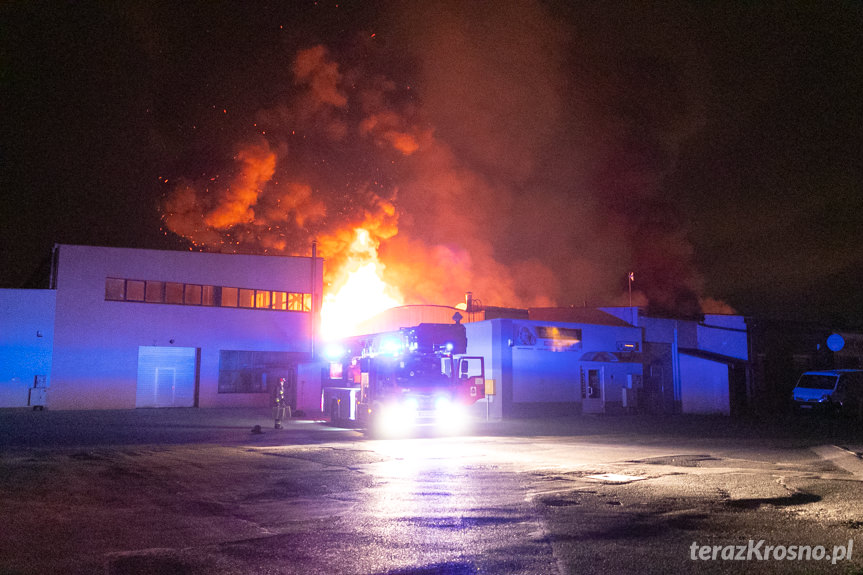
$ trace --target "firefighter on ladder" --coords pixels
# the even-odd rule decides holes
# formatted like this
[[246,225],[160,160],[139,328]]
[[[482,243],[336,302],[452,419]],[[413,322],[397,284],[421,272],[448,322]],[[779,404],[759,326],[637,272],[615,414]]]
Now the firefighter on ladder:
[[285,391],[284,387],[285,383],[285,378],[280,378],[275,388],[272,399],[274,423],[274,429],[282,429],[282,419],[291,418],[290,407],[285,396]]

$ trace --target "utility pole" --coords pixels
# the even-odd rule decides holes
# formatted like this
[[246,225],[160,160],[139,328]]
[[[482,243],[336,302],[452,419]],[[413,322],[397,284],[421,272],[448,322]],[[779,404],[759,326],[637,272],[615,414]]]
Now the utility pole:
[[629,303],[631,319],[631,324],[634,325],[634,313],[632,305],[632,283],[634,280],[634,272],[630,272],[628,276],[629,294]]
[[316,351],[316,338],[317,334],[316,325],[316,295],[317,253],[317,240],[313,240],[312,245],[311,270],[311,304],[310,315],[311,355],[311,359],[314,360]]

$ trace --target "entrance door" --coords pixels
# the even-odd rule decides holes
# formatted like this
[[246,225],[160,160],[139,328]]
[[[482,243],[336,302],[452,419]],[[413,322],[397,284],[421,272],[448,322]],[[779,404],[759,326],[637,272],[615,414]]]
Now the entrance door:
[[136,407],[195,407],[195,388],[197,368],[197,348],[175,347],[139,346]]
[[604,383],[603,370],[601,367],[593,368],[586,368],[582,367],[581,373],[582,409],[582,413],[604,413]]
[[286,402],[293,410],[297,410],[297,368],[295,364],[293,364],[288,367],[280,370],[277,377],[271,377],[271,380],[277,384],[279,379],[284,379],[284,389]]

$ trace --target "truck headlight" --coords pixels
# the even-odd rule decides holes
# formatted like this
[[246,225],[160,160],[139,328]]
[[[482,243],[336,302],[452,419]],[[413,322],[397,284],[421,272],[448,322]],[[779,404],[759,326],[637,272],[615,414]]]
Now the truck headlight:
[[412,398],[408,398],[400,402],[389,403],[381,407],[376,418],[376,424],[378,431],[387,436],[396,436],[404,433],[414,425],[418,412],[418,402]]
[[435,399],[435,421],[438,427],[447,431],[458,431],[462,430],[466,427],[468,419],[468,413],[466,408],[458,402],[454,401],[447,397],[442,396]]
[[444,396],[440,396],[435,399],[435,412],[444,412],[448,411],[451,407],[452,403],[448,397]]

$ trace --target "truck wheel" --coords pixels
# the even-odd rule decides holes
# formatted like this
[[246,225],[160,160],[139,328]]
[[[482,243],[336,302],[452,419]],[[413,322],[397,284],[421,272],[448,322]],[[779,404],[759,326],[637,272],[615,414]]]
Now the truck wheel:
[[363,430],[365,437],[372,439],[376,439],[382,437],[378,415],[380,411],[381,407],[379,404],[373,404],[372,411],[368,416],[365,422],[365,426]]

